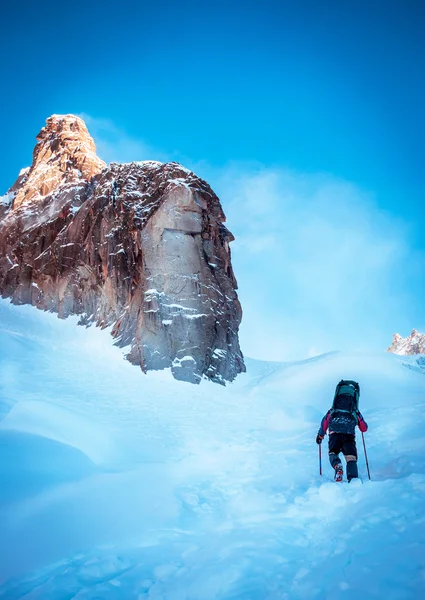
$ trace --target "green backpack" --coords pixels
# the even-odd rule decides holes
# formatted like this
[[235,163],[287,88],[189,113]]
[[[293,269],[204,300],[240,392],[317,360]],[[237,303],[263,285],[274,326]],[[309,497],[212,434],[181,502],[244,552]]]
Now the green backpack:
[[352,380],[341,380],[337,385],[331,411],[331,416],[337,416],[336,413],[348,413],[354,417],[359,411],[359,407],[360,387],[358,383]]

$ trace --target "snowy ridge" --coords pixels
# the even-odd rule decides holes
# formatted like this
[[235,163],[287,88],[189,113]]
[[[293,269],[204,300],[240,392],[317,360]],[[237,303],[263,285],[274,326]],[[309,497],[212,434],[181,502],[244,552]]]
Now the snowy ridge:
[[402,361],[403,366],[409,369],[416,371],[416,372],[425,374],[425,356],[421,356],[417,357],[416,356],[412,356],[407,358]]
[[[224,389],[204,379],[199,387],[173,380],[169,371],[151,372],[140,382],[139,372],[119,359],[120,350],[105,343],[105,331],[77,327],[75,317],[62,322],[29,306],[13,306],[0,300],[0,381],[1,401],[0,444],[3,458],[0,477],[0,599],[33,599],[261,600],[417,599],[424,597],[425,545],[423,506],[425,487],[425,379],[423,374],[404,366],[412,361],[391,354],[369,355],[333,353],[304,361],[281,364],[247,360],[248,371]],[[321,417],[330,406],[335,384],[342,377],[357,379],[361,386],[360,408],[370,427],[366,437],[372,481],[368,482],[361,443],[358,438],[360,482],[335,484],[324,451],[324,476],[320,478],[315,437]]]

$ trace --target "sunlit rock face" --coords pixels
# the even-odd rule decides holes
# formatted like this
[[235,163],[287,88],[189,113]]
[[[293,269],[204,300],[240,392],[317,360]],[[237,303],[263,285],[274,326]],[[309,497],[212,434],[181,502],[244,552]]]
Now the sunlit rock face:
[[418,333],[416,329],[413,329],[411,335],[403,339],[398,333],[394,334],[392,344],[387,350],[387,352],[391,352],[396,354],[403,355],[425,354],[425,334]]
[[96,156],[95,145],[83,120],[73,115],[53,115],[46,121],[46,125],[40,132],[37,137],[38,142],[33,153],[33,163],[28,171],[19,177],[12,189],[15,193],[13,203],[14,209],[33,199],[39,199],[52,193],[59,187],[68,184],[75,184],[82,180],[87,182],[95,175],[101,172],[107,165]]
[[234,238],[224,225],[225,218],[219,200],[207,183],[177,163],[161,163],[150,161],[106,165],[96,156],[94,143],[83,121],[72,115],[53,115],[38,136],[32,167],[22,170],[18,179],[0,203],[0,293],[16,303],[30,303],[41,309],[55,311],[61,317],[81,315],[80,323],[110,327],[116,344],[127,349],[127,358],[145,371],[170,367],[176,378],[197,383],[203,376],[220,383],[233,380],[245,368],[238,340],[238,330],[242,312],[236,292],[237,287],[231,264],[229,242]]

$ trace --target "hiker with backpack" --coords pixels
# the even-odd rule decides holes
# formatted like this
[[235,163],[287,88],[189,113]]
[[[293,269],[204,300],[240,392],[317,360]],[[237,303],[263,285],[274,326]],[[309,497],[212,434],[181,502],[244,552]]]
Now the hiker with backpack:
[[358,408],[360,392],[360,387],[357,382],[350,380],[341,380],[337,385],[332,407],[323,418],[316,439],[317,444],[321,444],[329,428],[329,458],[331,466],[335,469],[335,481],[341,482],[343,478],[343,469],[339,454],[343,453],[347,463],[347,477],[348,481],[358,477],[356,440],[355,439],[355,427],[358,426],[361,432],[367,432],[368,426]]

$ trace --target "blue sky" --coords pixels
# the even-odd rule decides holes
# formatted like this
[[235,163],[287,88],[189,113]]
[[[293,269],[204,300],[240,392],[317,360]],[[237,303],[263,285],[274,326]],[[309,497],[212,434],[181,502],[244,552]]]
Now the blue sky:
[[71,5],[48,2],[7,4],[1,23],[3,100],[1,189],[7,191],[21,167],[29,165],[35,136],[51,113],[85,114],[101,156],[107,160],[178,159],[207,179],[222,199],[230,228],[236,235],[232,253],[245,315],[240,336],[247,355],[275,359],[297,358],[332,349],[385,349],[395,330],[406,336],[413,327],[424,330],[425,163],[425,3],[417,1],[378,1],[220,2],[106,2],[75,2]]

